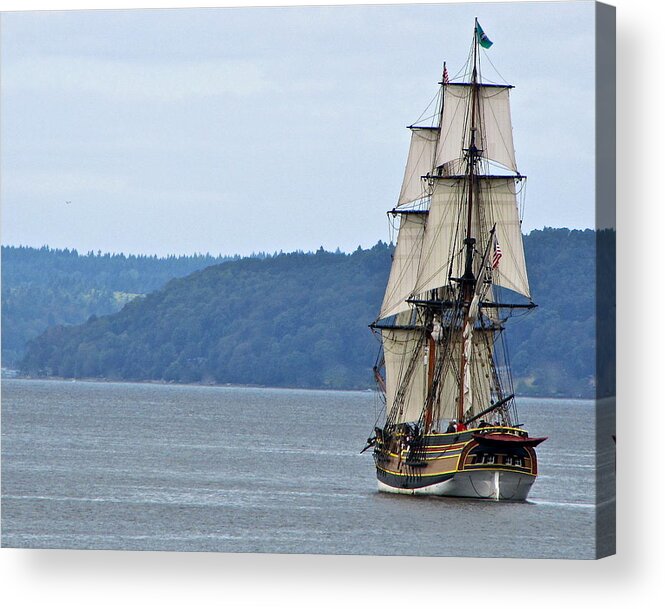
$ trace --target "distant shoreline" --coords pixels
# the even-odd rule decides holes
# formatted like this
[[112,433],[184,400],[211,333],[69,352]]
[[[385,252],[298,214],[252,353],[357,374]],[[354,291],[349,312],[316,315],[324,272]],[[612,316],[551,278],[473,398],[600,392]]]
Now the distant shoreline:
[[369,393],[373,393],[377,391],[371,388],[361,389],[336,389],[289,386],[269,386],[254,384],[218,383],[213,383],[197,382],[187,383],[148,379],[144,380],[134,380],[90,378],[71,378],[51,376],[45,377],[37,377],[18,374],[7,377],[4,369],[2,379],[3,380],[71,382],[110,384],[160,385],[171,386],[194,387],[231,388],[258,389],[283,390],[322,391]]
[[[363,389],[338,389],[272,386],[226,383],[181,383],[158,380],[119,380],[92,378],[83,378],[79,379],[59,377],[32,377],[18,374],[14,376],[5,376],[5,370],[3,370],[2,381],[10,380],[27,381],[68,382],[108,384],[154,385],[165,386],[222,388],[278,390],[295,391],[304,391],[373,394],[378,392],[374,389],[369,388]],[[594,402],[610,399],[608,397],[588,398],[569,396],[553,396],[517,395],[516,399],[533,399]]]

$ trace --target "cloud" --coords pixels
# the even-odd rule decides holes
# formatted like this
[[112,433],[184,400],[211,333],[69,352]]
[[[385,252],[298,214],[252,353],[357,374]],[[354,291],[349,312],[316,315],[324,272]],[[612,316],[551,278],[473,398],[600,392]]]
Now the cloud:
[[6,92],[28,92],[38,94],[53,94],[74,95],[89,94],[120,102],[162,101],[167,102],[179,102],[193,98],[205,98],[227,96],[245,97],[263,92],[269,85],[260,66],[248,60],[215,60],[157,63],[60,56],[40,56],[7,61],[4,67],[3,86]]

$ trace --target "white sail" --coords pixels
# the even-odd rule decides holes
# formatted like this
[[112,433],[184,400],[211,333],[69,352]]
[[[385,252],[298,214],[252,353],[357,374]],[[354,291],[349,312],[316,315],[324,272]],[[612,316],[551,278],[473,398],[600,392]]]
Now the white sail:
[[457,407],[459,396],[459,358],[460,350],[458,340],[453,344],[452,351],[445,360],[438,402],[433,407],[433,419],[441,422],[439,425],[443,428],[438,431],[444,431],[443,427],[445,427],[443,421],[453,419],[457,417]]
[[[500,164],[513,171],[517,171],[513,141],[509,99],[510,87],[479,85],[478,105],[476,123],[481,128],[476,134],[476,147],[480,149],[482,157]],[[452,173],[459,173],[463,166],[463,150],[469,147],[470,142],[471,112],[471,101],[472,85],[468,84],[447,84],[444,88],[444,105],[441,124],[441,133],[436,152],[435,163],[437,167],[447,164],[457,168]]]
[[[473,335],[473,340],[472,344],[473,351],[470,361],[469,372],[471,401],[464,403],[464,418],[466,419],[478,413],[487,408],[491,405],[492,367],[491,361],[493,349],[492,350],[493,337],[491,333],[475,331]],[[488,339],[490,344],[487,344]]]
[[[404,383],[404,399],[401,403],[395,422],[417,421],[422,413],[425,397],[425,382],[426,366],[422,336],[422,331],[416,330],[392,329],[381,329],[383,342],[386,376],[386,412],[392,412],[397,393]],[[407,379],[407,372],[413,356],[417,358],[416,365],[411,374]]]
[[388,282],[380,312],[379,319],[383,319],[409,309],[410,305],[406,301],[415,286],[422,246],[424,230],[427,214],[411,214],[402,214],[401,222]]
[[460,371],[459,367],[462,345],[459,338],[453,343],[452,352],[447,355],[443,371],[441,388],[438,403],[434,405],[434,419],[443,422],[457,417],[457,410],[459,398],[460,386],[465,393],[464,410],[464,418],[468,418],[488,407],[491,403],[492,347],[492,333],[475,331],[467,347],[467,356],[470,363],[466,368],[465,377],[465,383],[460,383],[459,377]]
[[[450,284],[449,277],[458,278],[463,274],[464,266],[463,242],[466,236],[466,226],[459,219],[466,216],[467,196],[463,178],[439,178],[434,181],[434,185],[429,214],[424,231],[421,258],[413,291],[414,294],[423,294],[429,290]],[[491,246],[500,248],[501,256],[493,273],[493,283],[529,297],[530,295],[516,195],[516,181],[513,177],[485,179],[480,176],[480,200],[476,200],[475,211],[472,215],[471,234],[476,240],[476,250],[484,251],[492,226],[496,225],[496,242]],[[474,269],[477,275],[480,269]]]
[[459,219],[460,198],[462,194],[462,179],[435,179],[433,187],[430,208],[424,232],[421,257],[417,277],[413,289],[414,294],[421,294],[429,290],[447,285],[450,264],[458,247],[459,236],[457,226]]
[[504,287],[530,298],[530,292],[523,246],[523,240],[516,194],[516,181],[512,178],[486,180],[482,181],[482,203],[486,219],[486,226],[496,225],[496,242],[501,251],[501,256],[496,267],[493,272],[493,284]]
[[438,128],[425,128],[413,127],[410,148],[408,156],[401,190],[398,201],[398,206],[406,205],[427,196],[427,183],[421,178],[431,172],[434,166],[434,160],[439,131]]

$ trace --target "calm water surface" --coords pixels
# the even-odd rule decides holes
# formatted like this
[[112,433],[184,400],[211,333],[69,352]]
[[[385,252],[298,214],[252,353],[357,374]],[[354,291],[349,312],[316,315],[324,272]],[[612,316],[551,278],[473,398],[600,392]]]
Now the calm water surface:
[[[591,401],[520,400],[520,415],[531,435],[550,437],[539,449],[540,474],[526,504],[514,504],[440,498],[418,498],[378,493],[371,454],[358,454],[375,422],[375,396],[370,392],[340,392],[137,384],[13,380],[2,380],[2,545],[6,547],[195,551],[509,557],[592,558],[596,555],[594,405]],[[607,476],[613,475],[614,459],[613,445],[599,451],[599,466]],[[600,529],[601,543],[613,543],[613,531]],[[613,498],[602,498],[603,504],[613,509]]]

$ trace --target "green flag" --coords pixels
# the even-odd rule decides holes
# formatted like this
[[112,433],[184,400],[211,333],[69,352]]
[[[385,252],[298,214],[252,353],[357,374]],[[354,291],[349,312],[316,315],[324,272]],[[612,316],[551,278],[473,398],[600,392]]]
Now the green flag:
[[476,33],[479,44],[484,48],[487,49],[491,47],[493,43],[487,36],[478,22],[476,20]]

